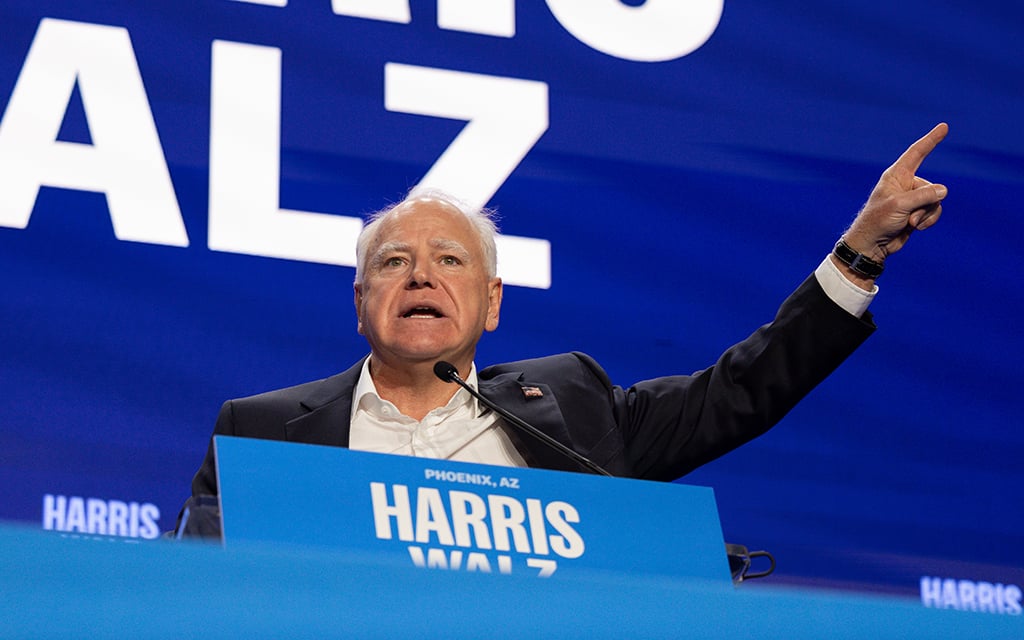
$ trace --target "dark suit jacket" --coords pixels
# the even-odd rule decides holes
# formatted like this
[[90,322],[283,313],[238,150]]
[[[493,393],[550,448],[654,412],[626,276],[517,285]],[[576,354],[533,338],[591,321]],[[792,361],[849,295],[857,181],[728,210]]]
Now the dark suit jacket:
[[[775,320],[725,352],[714,366],[690,375],[663,377],[641,382],[627,389],[613,385],[599,365],[584,353],[571,353],[492,366],[479,372],[479,391],[494,402],[618,476],[671,481],[765,432],[860,345],[875,328],[869,315],[855,319],[830,300],[812,275],[782,304]],[[224,403],[213,434],[280,440],[348,447],[352,395],[361,369],[362,360],[344,372],[328,378]],[[506,427],[512,441],[530,466],[566,470],[579,470],[574,464],[535,439]],[[212,441],[209,451],[192,484],[193,495],[217,494]],[[542,397],[530,397],[522,391],[527,386],[542,389]]]

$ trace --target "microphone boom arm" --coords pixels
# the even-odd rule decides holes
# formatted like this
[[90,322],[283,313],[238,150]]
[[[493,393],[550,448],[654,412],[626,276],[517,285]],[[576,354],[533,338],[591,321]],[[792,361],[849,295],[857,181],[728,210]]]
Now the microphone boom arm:
[[466,390],[473,396],[514,426],[548,446],[592,473],[612,477],[610,473],[589,459],[566,446],[491,401],[467,384],[459,375],[455,366],[443,361],[438,361],[434,367],[434,372],[437,377],[446,382],[454,382]]

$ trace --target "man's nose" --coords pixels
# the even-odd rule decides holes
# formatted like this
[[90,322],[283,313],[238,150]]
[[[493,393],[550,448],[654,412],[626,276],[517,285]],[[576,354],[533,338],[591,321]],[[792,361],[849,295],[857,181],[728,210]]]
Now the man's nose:
[[409,283],[409,288],[421,288],[425,287],[434,288],[432,272],[428,264],[418,260],[413,266]]

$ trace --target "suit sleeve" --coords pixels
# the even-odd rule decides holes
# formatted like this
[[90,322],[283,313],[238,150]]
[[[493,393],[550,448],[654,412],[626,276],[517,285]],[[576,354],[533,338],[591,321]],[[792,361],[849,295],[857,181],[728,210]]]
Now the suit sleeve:
[[712,367],[688,376],[672,376],[643,381],[627,389],[613,388],[613,403],[617,423],[623,434],[627,457],[636,477],[663,480],[673,480],[764,433],[785,416],[810,391],[833,372],[875,329],[869,314],[860,319],[850,315],[829,299],[813,276],[807,279],[781,306],[773,322],[758,329],[751,336],[727,350]]
[[210,439],[207,451],[203,461],[192,481],[192,495],[197,497],[203,495],[218,495],[213,436],[219,435],[236,436],[234,421],[234,400],[229,400],[223,404],[218,415],[213,433]]

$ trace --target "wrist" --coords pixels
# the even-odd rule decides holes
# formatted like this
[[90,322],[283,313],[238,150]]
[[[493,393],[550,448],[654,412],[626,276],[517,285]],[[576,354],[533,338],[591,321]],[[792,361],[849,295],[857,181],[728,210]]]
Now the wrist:
[[863,253],[850,244],[845,236],[837,241],[832,253],[833,260],[856,282],[865,281],[872,282],[880,276],[884,269],[884,254],[879,258],[880,249],[872,254]]
[[866,277],[855,272],[848,266],[839,260],[834,253],[828,256],[828,258],[842,276],[853,285],[867,292],[873,292],[876,286],[875,279]]

